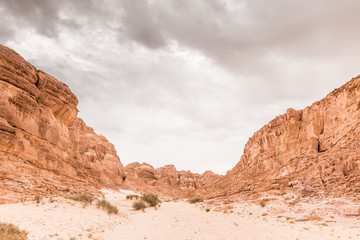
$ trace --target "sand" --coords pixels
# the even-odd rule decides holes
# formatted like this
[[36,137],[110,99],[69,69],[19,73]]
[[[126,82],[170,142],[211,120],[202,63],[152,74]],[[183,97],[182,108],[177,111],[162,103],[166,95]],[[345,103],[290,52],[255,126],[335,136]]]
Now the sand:
[[[136,211],[132,209],[132,200],[126,200],[126,195],[133,193],[123,190],[116,191],[104,190],[105,198],[118,207],[120,214],[110,215],[93,205],[82,206],[83,204],[62,198],[44,199],[38,204],[33,201],[21,203],[0,205],[0,222],[12,223],[29,232],[28,239],[41,240],[54,239],[58,240],[79,239],[96,239],[100,240],[125,239],[131,240],[144,239],[188,239],[199,240],[224,239],[229,240],[233,239],[260,240],[267,239],[286,240],[291,239],[295,240],[316,239],[360,239],[360,216],[355,216],[359,205],[345,199],[334,199],[326,200],[316,203],[299,203],[294,206],[289,207],[285,200],[279,199],[266,199],[266,206],[262,207],[257,202],[234,202],[225,204],[220,201],[212,200],[190,205],[187,201],[169,201],[165,199],[159,208],[148,208],[143,211]],[[307,220],[306,215],[320,216],[319,220]]]

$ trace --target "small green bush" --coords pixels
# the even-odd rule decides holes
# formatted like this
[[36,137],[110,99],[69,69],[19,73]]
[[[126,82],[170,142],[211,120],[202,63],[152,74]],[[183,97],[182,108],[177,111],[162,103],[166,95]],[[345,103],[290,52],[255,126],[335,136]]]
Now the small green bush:
[[151,194],[143,194],[143,197],[142,195],[141,200],[147,203],[150,207],[154,207],[158,205],[160,202],[160,200],[157,195]]
[[118,209],[117,207],[113,205],[109,202],[107,200],[103,199],[104,200],[98,200],[97,203],[97,207],[100,207],[107,211],[109,214],[113,214],[112,213],[116,214],[118,213]]
[[133,198],[138,199],[139,199],[139,195],[127,195],[126,197],[127,201],[128,199],[132,200]]
[[28,231],[20,230],[19,228],[12,224],[6,223],[0,223],[0,240],[27,240]]
[[95,197],[93,195],[85,193],[82,194],[72,195],[65,197],[68,199],[70,199],[75,201],[82,202],[88,204],[92,203],[95,199]]
[[192,205],[193,204],[200,202],[203,202],[203,199],[199,198],[192,198],[194,199],[190,199],[189,201]]
[[261,207],[265,207],[266,206],[266,202],[263,200],[261,200],[259,204],[260,204]]
[[135,201],[132,206],[135,210],[141,210],[146,208],[146,204],[142,201]]
[[210,209],[208,208],[207,207],[206,212],[210,212]]

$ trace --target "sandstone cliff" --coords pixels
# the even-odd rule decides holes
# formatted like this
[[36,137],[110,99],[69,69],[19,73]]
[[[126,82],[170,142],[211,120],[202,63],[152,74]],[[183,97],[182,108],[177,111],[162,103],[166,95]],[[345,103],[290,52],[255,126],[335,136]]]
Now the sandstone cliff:
[[288,109],[286,114],[277,117],[259,130],[251,137],[244,148],[244,152],[238,164],[219,181],[203,190],[203,194],[209,197],[242,193],[251,193],[271,191],[296,191],[301,195],[355,195],[360,193],[360,77],[356,77],[340,88],[336,89],[321,100],[302,110]]
[[206,185],[209,185],[221,176],[210,171],[200,174],[193,173],[189,171],[177,171],[174,165],[168,165],[156,169],[149,164],[143,163],[141,164],[136,162],[127,165],[125,168],[126,176],[125,187],[143,193],[149,192],[167,196],[184,198],[188,198],[196,196],[199,189],[200,189]]
[[91,191],[99,187],[113,187],[123,183],[124,169],[113,145],[107,141],[105,137],[99,136],[78,117],[77,99],[67,86],[49,75],[37,69],[12,50],[0,44],[0,183],[0,200],[12,199],[16,195],[27,193],[45,194],[64,191]]
[[194,174],[188,171],[178,171],[171,164],[155,170],[150,164],[131,163],[124,169],[113,145],[107,141],[105,137],[98,135],[77,116],[77,99],[67,86],[49,75],[37,69],[12,50],[0,45],[0,202],[16,198],[22,194],[51,194],[71,191],[82,192],[90,192],[102,187],[121,187],[142,192],[152,192],[162,195],[177,197],[192,197],[198,195],[205,197],[213,197],[274,191],[278,193],[294,191],[303,196],[312,195],[355,195],[360,193],[360,77],[355,78],[340,88],[336,89],[323,99],[302,110],[288,109],[287,113],[277,117],[254,134],[247,143],[239,163],[223,177],[208,171],[203,174]]

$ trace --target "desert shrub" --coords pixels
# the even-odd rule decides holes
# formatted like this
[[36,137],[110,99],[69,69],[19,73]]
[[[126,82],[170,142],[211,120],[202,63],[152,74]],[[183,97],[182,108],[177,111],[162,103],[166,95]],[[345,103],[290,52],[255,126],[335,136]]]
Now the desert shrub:
[[113,214],[112,213],[116,214],[118,213],[118,209],[117,207],[113,205],[109,202],[107,200],[103,199],[104,200],[98,200],[97,203],[97,207],[100,207],[107,211],[109,214]]
[[135,201],[132,206],[135,210],[141,210],[146,208],[146,206],[145,202],[141,201]]
[[127,201],[128,199],[132,200],[133,198],[138,199],[139,199],[139,195],[135,195],[131,194],[133,195],[127,195],[126,197]]
[[210,209],[208,208],[207,207],[206,212],[210,212]]
[[143,194],[143,197],[142,195],[141,200],[147,203],[150,207],[154,207],[158,205],[160,202],[160,200],[157,195],[151,194]]
[[266,206],[266,202],[263,200],[262,199],[259,203],[259,204],[261,207],[265,207]]
[[308,215],[307,218],[308,220],[313,221],[320,221],[324,219],[316,214],[310,214],[312,215]]
[[0,223],[0,240],[26,240],[28,235],[27,231],[21,230],[19,228],[12,224],[6,223]]
[[42,197],[40,195],[36,195],[35,197],[34,195],[34,200],[38,205],[41,201]]
[[95,200],[95,197],[92,195],[90,194],[84,193],[82,194],[72,195],[65,197],[68,199],[70,199],[76,201],[90,204],[91,203]]
[[199,202],[203,202],[203,199],[199,198],[193,198],[188,201],[192,204],[194,204]]

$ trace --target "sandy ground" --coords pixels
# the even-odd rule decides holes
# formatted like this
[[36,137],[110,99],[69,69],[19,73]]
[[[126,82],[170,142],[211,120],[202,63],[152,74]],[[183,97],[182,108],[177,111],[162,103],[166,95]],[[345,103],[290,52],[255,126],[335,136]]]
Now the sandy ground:
[[[106,199],[118,207],[119,215],[110,215],[93,205],[84,206],[80,203],[61,198],[50,200],[45,198],[38,204],[32,201],[23,203],[0,205],[0,222],[12,223],[29,232],[28,239],[41,240],[95,239],[102,240],[123,239],[127,240],[148,239],[188,239],[199,240],[224,239],[228,240],[235,239],[257,240],[272,239],[276,240],[335,239],[360,239],[360,217],[351,215],[357,213],[358,204],[344,199],[335,199],[327,200],[317,203],[299,203],[292,205],[281,199],[266,198],[266,206],[262,207],[257,203],[252,202],[242,203],[226,203],[212,200],[201,203],[193,204],[183,201],[164,201],[158,209],[148,208],[144,211],[133,211],[132,206],[132,201],[126,199],[126,195],[132,193],[127,191],[104,191]],[[306,220],[306,215],[321,216],[318,220]]]

